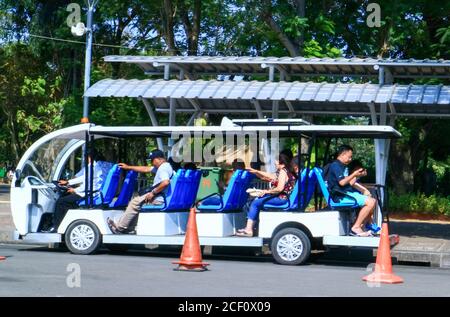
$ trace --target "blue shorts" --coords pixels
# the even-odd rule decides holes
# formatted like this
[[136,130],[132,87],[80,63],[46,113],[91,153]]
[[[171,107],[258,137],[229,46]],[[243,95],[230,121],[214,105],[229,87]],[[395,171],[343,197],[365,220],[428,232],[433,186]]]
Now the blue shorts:
[[[357,203],[359,207],[363,207],[369,197],[362,194],[358,192],[346,192],[346,194],[356,199]],[[339,203],[354,203],[354,202],[351,198],[347,197],[345,197],[339,201],[341,202]]]

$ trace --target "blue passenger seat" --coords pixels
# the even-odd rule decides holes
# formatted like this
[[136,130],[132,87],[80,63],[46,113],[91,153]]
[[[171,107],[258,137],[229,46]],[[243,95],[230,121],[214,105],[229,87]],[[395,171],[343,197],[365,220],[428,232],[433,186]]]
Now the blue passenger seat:
[[195,197],[200,184],[201,172],[200,170],[188,170],[180,169],[172,176],[167,193],[163,195],[164,203],[159,205],[146,204],[141,207],[141,212],[170,211],[188,211],[195,202]]
[[110,207],[113,208],[123,207],[127,206],[132,197],[136,183],[137,179],[138,173],[134,171],[128,171],[128,172],[123,182],[123,184],[117,200],[114,201],[110,203]]
[[[317,182],[317,178],[313,170],[310,170],[308,174],[308,181],[306,184],[306,177],[307,169],[303,169],[301,173],[300,178],[296,182],[293,190],[289,196],[288,201],[283,205],[273,205],[269,203],[264,203],[264,210],[286,210],[284,211],[297,210],[298,208],[298,200],[299,184],[301,185],[300,200],[300,209],[306,208],[314,193],[315,187]],[[306,201],[304,196],[306,190]]]
[[200,211],[231,212],[236,211],[242,211],[243,206],[247,202],[248,194],[246,191],[249,187],[254,175],[247,171],[240,170],[236,170],[232,175],[223,196],[218,193],[215,193],[202,198],[199,202],[197,209]]
[[[109,171],[100,189],[100,190],[93,192],[93,206],[108,206],[112,201],[115,196],[117,189],[119,181],[120,175],[121,170],[118,164],[114,164]],[[86,201],[85,199],[82,199],[78,202],[79,206],[84,206]]]

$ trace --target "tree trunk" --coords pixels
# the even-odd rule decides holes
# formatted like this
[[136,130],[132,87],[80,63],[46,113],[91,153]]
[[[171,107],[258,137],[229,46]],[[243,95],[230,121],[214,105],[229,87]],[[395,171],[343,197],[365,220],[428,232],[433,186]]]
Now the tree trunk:
[[175,42],[174,27],[174,13],[172,0],[164,0],[163,11],[162,9],[163,31],[163,37],[166,43],[167,47],[168,55],[176,55],[178,52]]
[[288,51],[290,56],[293,57],[300,55],[300,49],[297,43],[289,38],[283,31],[277,23],[273,17],[272,12],[272,5],[270,0],[267,0],[263,2],[261,9],[261,17],[275,34],[278,39]]
[[194,6],[192,14],[192,21],[190,20],[189,15],[189,9],[184,4],[180,4],[179,8],[180,14],[181,19],[183,23],[185,34],[186,35],[188,55],[197,55],[198,51],[198,44],[200,31],[201,9],[201,0],[194,0]]
[[397,194],[404,194],[413,192],[414,186],[414,172],[412,167],[411,154],[410,148],[407,144],[401,143],[397,140],[393,140],[391,144],[390,156],[389,165],[389,174],[394,192]]

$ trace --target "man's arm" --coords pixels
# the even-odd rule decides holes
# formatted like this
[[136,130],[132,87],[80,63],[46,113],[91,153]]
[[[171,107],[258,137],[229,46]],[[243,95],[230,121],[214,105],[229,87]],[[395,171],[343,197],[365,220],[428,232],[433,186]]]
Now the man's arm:
[[351,183],[351,181],[355,178],[360,177],[364,175],[364,169],[361,168],[349,175],[350,176],[345,177],[339,181],[339,185],[343,187],[344,186]]
[[370,192],[367,188],[360,184],[356,182],[352,186],[359,191],[364,195],[369,196],[371,196]]
[[148,166],[131,166],[124,163],[120,163],[118,164],[121,169],[128,170],[132,170],[139,173],[150,173],[153,168],[154,167]]
[[147,194],[146,195],[145,202],[150,202],[170,184],[170,180],[166,179],[159,183],[157,187],[155,187],[152,191]]

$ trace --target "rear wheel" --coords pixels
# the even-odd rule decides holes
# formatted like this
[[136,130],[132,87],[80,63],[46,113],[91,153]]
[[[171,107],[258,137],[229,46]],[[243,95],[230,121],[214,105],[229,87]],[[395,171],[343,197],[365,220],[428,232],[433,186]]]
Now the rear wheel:
[[65,242],[67,247],[72,253],[77,254],[81,254],[85,255],[94,253],[99,247],[101,243],[101,237],[100,232],[96,225],[90,221],[86,220],[77,220],[72,223],[68,228],[65,235]]
[[309,238],[301,229],[295,228],[285,228],[276,233],[272,240],[271,247],[272,254],[275,261],[280,264],[287,265],[297,265],[305,263],[308,259],[310,255],[311,251],[311,243]]

